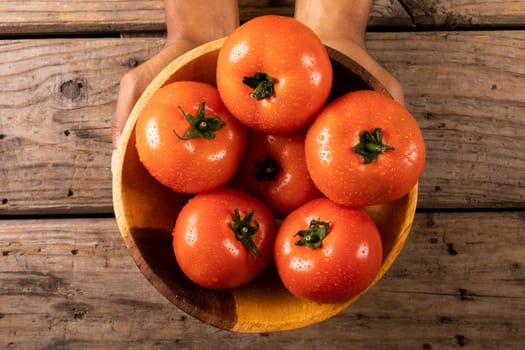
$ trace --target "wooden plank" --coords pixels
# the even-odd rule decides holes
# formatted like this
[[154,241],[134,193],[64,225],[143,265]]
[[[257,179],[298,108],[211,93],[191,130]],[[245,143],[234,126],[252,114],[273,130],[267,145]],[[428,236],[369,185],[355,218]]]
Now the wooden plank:
[[[94,0],[88,2],[79,0],[65,1],[52,1],[48,0],[26,1],[0,0],[0,34],[9,35],[53,33],[129,32],[146,31],[165,31],[164,0],[135,1],[131,0],[114,0],[110,1]],[[254,17],[266,14],[275,14],[293,16],[295,2],[290,0],[271,1],[267,0],[240,0],[239,5],[239,15],[242,22]],[[379,0],[374,2],[370,20],[370,26],[386,25],[391,26],[410,26],[412,22],[408,15],[397,1]]]
[[412,19],[400,2],[396,0],[384,1],[386,0],[373,0],[368,21],[368,30],[385,30],[414,29],[415,27]]
[[273,347],[292,349],[316,348],[339,349],[348,347],[374,349],[445,349],[464,346],[487,349],[517,348],[525,342],[525,259],[522,248],[525,240],[523,212],[501,213],[417,213],[412,233],[404,249],[393,267],[373,289],[341,314],[318,325],[288,332],[257,335],[237,334],[218,330],[188,316],[169,303],[150,286],[135,266],[118,233],[114,219],[3,220],[0,229],[0,343],[9,348],[33,349],[82,348],[113,349],[136,348],[200,348],[228,349],[248,347],[258,349]]
[[0,93],[3,97],[0,107],[0,188],[3,212],[31,213],[35,212],[111,212],[111,182],[110,163],[112,118],[120,78],[127,70],[150,57],[164,44],[161,38],[138,38],[131,40],[109,39],[4,41],[0,47]]
[[[52,1],[48,0],[26,1],[0,0],[0,34],[9,35],[53,33],[131,32],[148,31],[165,31],[163,0],[134,1],[130,0],[114,0],[110,1],[94,0],[87,2],[78,0],[68,1]],[[525,4],[519,0],[493,2],[489,1],[480,2],[472,0],[451,1],[447,0],[401,0],[397,1],[387,0],[377,0],[373,2],[369,23],[369,28],[440,28],[444,29],[482,27],[493,27],[522,28],[525,24]],[[294,11],[294,1],[288,0],[271,1],[267,0],[240,0],[239,5],[241,22],[265,14],[276,14],[292,16]]]
[[[386,28],[414,28],[412,20],[399,1],[383,0],[374,0],[371,7],[368,25],[369,29]],[[293,16],[294,12],[295,1],[291,0],[239,0],[240,20],[243,22],[254,17],[266,14],[275,14],[289,16]]]
[[[67,1],[51,1],[47,0],[27,1],[0,0],[0,34],[7,35],[59,33],[126,32],[151,31],[165,31],[163,0],[134,1],[130,0],[115,0],[109,1],[93,0],[87,3],[79,0]],[[472,0],[451,1],[447,0],[401,0],[397,1],[387,0],[377,0],[373,2],[369,23],[369,28],[419,28],[423,29],[436,28],[449,29],[456,28],[493,27],[522,28],[525,24],[525,4],[519,0],[493,2],[489,1],[480,2]],[[265,14],[276,14],[292,16],[294,11],[294,1],[288,0],[271,1],[267,0],[240,0],[239,5],[241,22]]]
[[[161,38],[128,38],[124,39],[64,39],[3,41],[0,47],[0,93],[3,97],[0,108],[0,214],[112,212],[110,161],[112,116],[120,78],[130,67],[142,62],[159,50],[164,42]],[[525,170],[525,146],[522,141],[525,130],[525,93],[523,89],[525,46],[525,32],[519,31],[486,32],[371,33],[366,37],[371,54],[401,80],[405,88],[407,106],[420,122],[428,147],[428,162],[420,184],[419,207],[424,208],[523,207],[525,192],[522,176]]]
[[73,32],[81,33],[92,32],[114,32],[132,30],[160,30],[164,28],[164,8],[162,0],[131,1],[123,0],[100,1],[96,0],[87,2],[82,0],[62,1],[53,1],[47,0],[27,1],[0,0],[0,33],[13,35],[22,34],[62,33]]
[[445,29],[474,28],[481,27],[486,28],[490,27],[503,28],[523,28],[525,25],[525,2],[518,0],[492,1],[460,0],[399,0],[409,14],[417,28],[424,29],[433,29],[440,28]]
[[436,32],[403,34],[385,33],[367,36],[367,44],[372,54],[390,71],[400,79],[405,88],[407,107],[416,117],[422,128],[427,145],[427,165],[421,180],[420,207],[522,207],[525,202],[525,189],[523,178],[525,171],[525,147],[522,141],[525,134],[525,93],[523,86],[525,75],[525,31],[507,31],[481,32]]

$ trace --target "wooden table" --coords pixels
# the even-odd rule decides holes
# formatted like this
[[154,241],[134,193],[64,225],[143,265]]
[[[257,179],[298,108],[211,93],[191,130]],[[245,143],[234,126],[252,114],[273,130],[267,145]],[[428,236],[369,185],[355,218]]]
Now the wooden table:
[[[163,44],[164,18],[162,0],[128,1],[0,1],[0,349],[198,349],[267,348],[304,349],[443,349],[464,347],[471,349],[522,349],[525,344],[525,139],[525,1],[376,0],[370,17],[367,41],[371,54],[404,83],[407,106],[420,122],[428,148],[427,166],[420,183],[419,205],[411,236],[391,271],[367,294],[338,316],[305,329],[269,334],[239,334],[218,330],[184,314],[155,291],[136,267],[119,234],[113,214],[110,170],[111,126],[120,76],[158,51]],[[293,15],[293,1],[240,1],[242,21],[265,13]]]

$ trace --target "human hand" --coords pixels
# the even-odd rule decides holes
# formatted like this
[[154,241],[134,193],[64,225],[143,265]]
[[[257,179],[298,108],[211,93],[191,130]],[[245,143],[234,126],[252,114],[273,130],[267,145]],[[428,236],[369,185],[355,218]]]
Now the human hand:
[[336,1],[312,0],[296,0],[295,7],[295,18],[307,25],[318,35],[325,45],[339,51],[354,60],[375,77],[382,84],[395,100],[404,104],[403,88],[400,82],[371,56],[365,46],[365,33],[372,0],[340,0]]
[[181,40],[167,45],[159,52],[147,61],[135,68],[129,71],[121,78],[117,103],[113,120],[112,131],[112,148],[111,169],[113,171],[115,154],[122,131],[136,102],[149,84],[160,72],[166,66],[174,59],[200,44],[200,43],[185,40]]
[[129,71],[121,78],[119,92],[112,127],[112,141],[113,151],[111,164],[113,169],[114,154],[117,147],[120,136],[127,120],[135,104],[148,85],[159,72],[174,59],[200,44],[196,42],[184,40],[180,40],[171,44],[167,44],[161,51],[147,61],[135,68]]
[[112,129],[112,143],[113,149],[111,163],[111,169],[113,170],[114,155],[123,129],[135,104],[148,85],[160,72],[166,66],[173,60],[191,49],[216,39],[226,36],[239,25],[238,0],[195,0],[190,2],[183,0],[164,0],[166,18],[167,32],[166,44],[162,50],[147,61],[125,74],[121,80]]
[[349,39],[341,39],[337,40],[324,41],[325,45],[337,50],[351,58],[359,64],[381,83],[394,99],[404,105],[404,93],[402,85],[397,78],[396,78],[375,60],[369,53],[366,48],[359,43]]

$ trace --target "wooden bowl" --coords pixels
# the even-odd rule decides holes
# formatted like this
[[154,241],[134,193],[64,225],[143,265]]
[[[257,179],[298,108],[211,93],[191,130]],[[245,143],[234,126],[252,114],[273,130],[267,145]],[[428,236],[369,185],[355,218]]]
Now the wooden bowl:
[[[168,83],[181,80],[195,80],[215,85],[215,72],[217,57],[224,39],[220,39],[197,48],[180,57],[167,66],[149,86],[137,103],[124,129],[117,152],[113,174],[113,199],[116,218],[122,237],[138,267],[149,281],[159,292],[185,312],[208,324],[224,329],[239,332],[271,332],[299,328],[323,321],[338,313],[357,300],[358,296],[344,303],[332,304],[319,304],[298,299],[285,290],[274,268],[270,267],[252,283],[232,290],[213,291],[202,288],[190,281],[179,269],[172,248],[172,231],[177,214],[189,196],[175,193],[152,178],[139,161],[136,149],[134,128],[138,115],[156,90]],[[379,274],[372,285],[376,283],[390,267],[400,252],[409,234],[416,209],[417,185],[407,195],[391,203],[366,208],[381,231],[384,248],[384,258]],[[333,49],[328,48],[334,71],[332,98],[348,91],[359,89],[373,89],[388,95],[383,86],[366,71],[352,60]]]

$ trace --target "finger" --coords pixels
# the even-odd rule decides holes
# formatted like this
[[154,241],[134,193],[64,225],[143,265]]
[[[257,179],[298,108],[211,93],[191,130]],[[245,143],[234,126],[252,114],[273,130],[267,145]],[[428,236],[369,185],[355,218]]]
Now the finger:
[[112,131],[112,144],[111,167],[111,172],[113,173],[115,166],[116,152],[122,132],[134,106],[141,94],[143,89],[137,80],[135,72],[131,71],[126,74],[121,80],[120,85],[117,103],[113,120]]
[[180,48],[178,44],[164,49],[138,67],[125,74],[121,79],[117,103],[113,120],[112,135],[112,143],[113,149],[117,148],[119,138],[132,110],[134,106],[145,89],[152,79],[174,58],[178,56],[183,52],[187,50],[186,47]]
[[132,72],[128,72],[121,80],[120,85],[117,103],[113,120],[112,131],[112,145],[113,149],[116,149],[123,129],[128,119],[130,114],[142,91],[139,91],[139,88]]
[[169,63],[175,58],[197,45],[194,41],[181,41],[166,47],[143,64],[125,74],[121,79],[117,103],[113,120],[112,133],[112,145],[113,149],[117,148],[119,139],[123,129],[135,104],[138,100],[143,92],[154,77]]
[[384,74],[379,76],[379,78],[394,100],[404,105],[405,104],[404,97],[404,91],[402,85],[399,80],[386,71],[384,71]]

